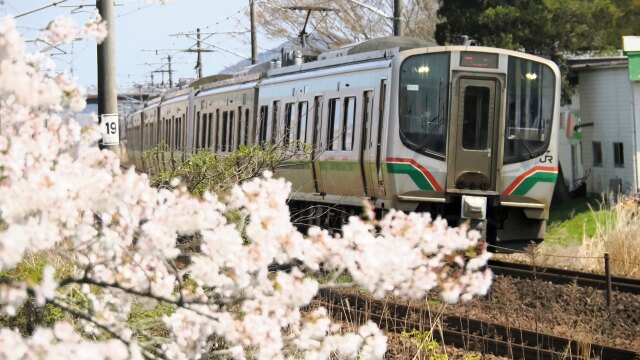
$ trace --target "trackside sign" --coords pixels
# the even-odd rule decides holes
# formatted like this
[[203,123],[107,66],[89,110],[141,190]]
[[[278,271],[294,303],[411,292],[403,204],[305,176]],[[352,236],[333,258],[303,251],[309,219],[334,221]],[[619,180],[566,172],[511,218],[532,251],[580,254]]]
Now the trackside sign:
[[119,119],[117,114],[102,114],[100,117],[100,127],[102,135],[102,145],[119,145]]

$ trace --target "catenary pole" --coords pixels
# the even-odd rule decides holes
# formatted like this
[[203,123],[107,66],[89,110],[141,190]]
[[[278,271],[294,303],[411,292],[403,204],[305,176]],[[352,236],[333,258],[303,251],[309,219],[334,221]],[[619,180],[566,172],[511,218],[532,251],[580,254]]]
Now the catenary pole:
[[403,23],[402,19],[403,5],[403,0],[394,0],[394,13],[393,26],[394,36],[403,36]]
[[257,61],[257,39],[255,21],[255,0],[250,0],[250,12],[251,44],[252,48],[251,53],[251,63],[256,65]]
[[172,59],[171,55],[169,55],[167,56],[168,62],[168,69],[169,83],[169,87],[171,88],[173,87],[172,68]]
[[197,75],[198,79],[202,78],[203,69],[202,68],[202,58],[201,54],[202,50],[201,45],[201,33],[200,28],[197,28],[197,61],[196,65],[197,71]]
[[100,14],[106,23],[108,34],[102,43],[98,44],[97,48],[98,84],[98,109],[99,121],[103,135],[100,148],[104,148],[119,152],[119,130],[116,75],[115,48],[114,0],[96,0],[96,6]]

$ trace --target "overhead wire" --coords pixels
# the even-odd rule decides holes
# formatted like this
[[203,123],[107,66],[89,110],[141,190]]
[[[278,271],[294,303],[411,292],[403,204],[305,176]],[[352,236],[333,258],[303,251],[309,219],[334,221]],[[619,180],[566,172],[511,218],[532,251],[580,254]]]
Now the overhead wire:
[[116,19],[124,17],[132,14],[155,5],[155,3],[151,3],[143,6],[140,6],[136,9],[117,16],[116,15]]

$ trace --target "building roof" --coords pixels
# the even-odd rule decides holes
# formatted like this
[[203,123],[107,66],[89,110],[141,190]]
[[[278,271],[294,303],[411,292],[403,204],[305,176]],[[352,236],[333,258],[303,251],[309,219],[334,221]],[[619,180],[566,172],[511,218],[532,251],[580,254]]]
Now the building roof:
[[569,58],[568,61],[569,68],[573,71],[581,71],[595,69],[620,68],[624,68],[628,67],[628,58],[625,56],[607,56],[601,57],[595,56],[593,57],[579,57]]

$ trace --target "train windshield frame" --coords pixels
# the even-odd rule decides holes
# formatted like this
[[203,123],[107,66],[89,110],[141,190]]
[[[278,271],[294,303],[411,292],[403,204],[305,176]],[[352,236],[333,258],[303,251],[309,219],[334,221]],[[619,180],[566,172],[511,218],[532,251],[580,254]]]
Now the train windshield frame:
[[554,113],[556,89],[556,76],[552,69],[544,63],[514,56],[508,56],[508,69],[506,89],[506,105],[504,143],[504,155],[503,160],[504,164],[509,164],[527,160],[540,156],[545,153],[550,144]]
[[403,143],[409,148],[422,154],[440,159],[444,159],[446,153],[448,118],[450,63],[450,52],[445,52],[414,55],[406,58],[400,67],[399,111],[400,137]]

